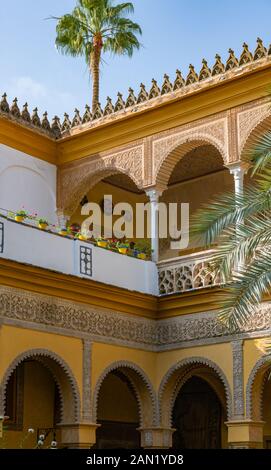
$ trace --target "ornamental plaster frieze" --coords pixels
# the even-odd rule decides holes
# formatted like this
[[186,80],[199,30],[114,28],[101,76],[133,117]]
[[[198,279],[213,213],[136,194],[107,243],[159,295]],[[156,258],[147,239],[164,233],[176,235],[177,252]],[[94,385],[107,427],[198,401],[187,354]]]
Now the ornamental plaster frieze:
[[188,144],[196,146],[200,141],[204,144],[208,143],[216,147],[223,159],[225,165],[229,162],[228,149],[228,130],[227,115],[219,119],[217,118],[210,120],[203,121],[191,124],[189,127],[185,126],[181,128],[176,129],[175,132],[161,137],[153,141],[152,148],[153,162],[153,166],[152,170],[155,181],[161,167],[171,153],[178,151],[182,157],[182,146],[185,154],[190,148],[185,149]]
[[271,117],[271,110],[270,99],[265,104],[259,104],[263,102],[259,101],[255,102],[254,104],[247,109],[240,110],[237,115],[238,142],[238,146],[240,158],[241,160],[242,152],[246,144],[249,137],[257,127],[257,126],[263,122],[266,118]]
[[183,348],[195,345],[204,345],[225,342],[254,337],[262,337],[270,334],[271,328],[271,303],[263,303],[257,313],[251,316],[243,331],[230,332],[217,318],[217,312],[204,312],[160,320],[152,320],[105,309],[89,306],[53,297],[45,296],[41,294],[35,294],[7,287],[0,286],[0,323],[5,324],[10,324],[15,326],[81,338],[86,340],[125,345],[125,346],[147,350],[158,351]]
[[60,170],[59,175],[59,206],[67,212],[73,212],[76,208],[83,196],[102,179],[115,173],[123,173],[130,177],[139,188],[143,186],[144,170],[144,146],[142,142],[140,145],[132,145],[117,152],[97,156],[96,158],[92,156],[84,159],[83,163],[74,163]]

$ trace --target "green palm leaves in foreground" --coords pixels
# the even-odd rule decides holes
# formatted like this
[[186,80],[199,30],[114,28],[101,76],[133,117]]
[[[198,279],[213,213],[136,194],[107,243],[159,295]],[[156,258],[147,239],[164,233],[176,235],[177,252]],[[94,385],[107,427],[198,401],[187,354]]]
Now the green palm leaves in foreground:
[[56,45],[59,50],[65,54],[73,56],[84,56],[91,72],[93,85],[92,108],[94,114],[99,100],[99,89],[100,67],[102,52],[110,52],[117,55],[125,55],[132,56],[134,49],[139,49],[140,45],[136,35],[141,33],[141,27],[126,17],[134,11],[133,5],[131,2],[114,5],[112,0],[77,0],[77,5],[74,9],[71,14],[67,14],[57,19],[58,21],[56,29],[57,34],[56,41]]
[[271,282],[271,226],[270,222],[271,208],[271,132],[267,132],[258,142],[246,157],[253,164],[253,185],[245,189],[243,194],[228,193],[218,197],[216,201],[205,206],[193,217],[192,228],[192,233],[203,240],[205,245],[217,244],[211,263],[211,269],[220,276],[221,280],[225,287],[218,294],[218,303],[223,308],[219,318],[232,330],[236,330],[243,326],[249,319],[250,315],[254,313],[264,294],[270,292]]

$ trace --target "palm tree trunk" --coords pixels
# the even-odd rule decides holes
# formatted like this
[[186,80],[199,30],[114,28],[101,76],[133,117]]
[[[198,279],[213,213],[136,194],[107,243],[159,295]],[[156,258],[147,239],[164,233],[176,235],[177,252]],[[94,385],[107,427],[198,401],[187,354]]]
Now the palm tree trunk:
[[99,88],[100,72],[101,46],[97,46],[93,48],[90,59],[90,69],[92,77],[92,113],[94,114],[98,103],[99,101]]

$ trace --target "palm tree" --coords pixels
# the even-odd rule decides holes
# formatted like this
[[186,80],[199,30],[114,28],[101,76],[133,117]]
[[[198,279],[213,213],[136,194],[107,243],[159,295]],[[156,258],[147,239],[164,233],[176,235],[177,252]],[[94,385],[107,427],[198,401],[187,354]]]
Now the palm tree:
[[256,310],[264,295],[270,293],[271,281],[271,226],[270,222],[271,210],[271,133],[270,131],[258,140],[255,146],[246,156],[246,160],[251,164],[254,184],[246,188],[242,194],[229,193],[218,196],[216,201],[206,205],[193,217],[192,232],[198,237],[202,237],[206,247],[216,243],[218,244],[211,262],[211,268],[215,275],[219,274],[224,287],[218,294],[218,304],[222,309],[219,317],[232,330],[236,330],[245,325],[249,318]]
[[53,18],[58,20],[56,28],[57,35],[55,43],[57,47],[62,53],[73,56],[84,56],[91,73],[93,84],[92,107],[93,114],[95,112],[99,99],[99,89],[100,67],[102,52],[109,52],[115,55],[125,55],[132,56],[134,49],[140,49],[140,44],[136,35],[142,33],[140,26],[129,19],[125,16],[135,11],[131,2],[114,5],[112,0],[77,0],[77,5],[74,9],[71,14],[66,14],[59,18]]

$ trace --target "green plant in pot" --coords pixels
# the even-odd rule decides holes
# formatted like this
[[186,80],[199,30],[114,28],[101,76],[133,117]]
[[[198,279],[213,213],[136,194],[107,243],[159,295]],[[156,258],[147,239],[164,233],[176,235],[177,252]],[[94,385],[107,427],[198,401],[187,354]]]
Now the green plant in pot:
[[28,216],[28,214],[25,210],[21,210],[21,211],[16,212],[15,219],[17,222],[23,222],[25,218],[29,217]]
[[119,253],[124,254],[126,255],[129,249],[129,247],[130,247],[128,242],[124,242],[120,241],[117,244],[117,246]]
[[82,241],[86,241],[87,239],[87,237],[81,232],[79,232],[75,234],[74,238],[78,239]]
[[47,220],[45,219],[40,218],[38,221],[38,225],[40,229],[45,230],[46,230],[49,224]]
[[104,237],[98,237],[96,240],[97,246],[104,248],[107,248],[108,244],[108,240],[103,238]]
[[137,257],[137,258],[145,260],[151,258],[152,251],[151,249],[151,245],[149,240],[139,240],[136,244],[134,249],[134,253]]

